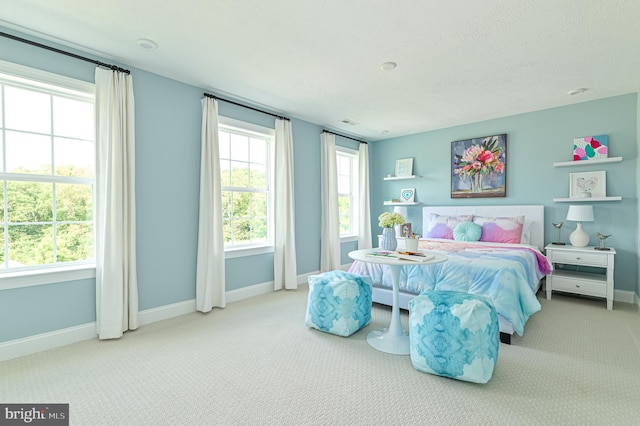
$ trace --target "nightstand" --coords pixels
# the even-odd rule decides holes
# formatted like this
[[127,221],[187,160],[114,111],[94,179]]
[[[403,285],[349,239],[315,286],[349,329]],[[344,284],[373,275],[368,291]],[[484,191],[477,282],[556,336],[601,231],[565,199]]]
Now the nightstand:
[[[596,297],[606,298],[608,311],[613,309],[614,270],[614,258],[616,253],[615,249],[600,251],[591,246],[585,247],[562,246],[550,244],[545,247],[546,256],[553,265],[555,269],[546,278],[546,296],[549,301],[553,290]],[[580,271],[581,266],[603,270],[605,274],[589,271]],[[576,265],[571,270],[557,267],[560,265]]]

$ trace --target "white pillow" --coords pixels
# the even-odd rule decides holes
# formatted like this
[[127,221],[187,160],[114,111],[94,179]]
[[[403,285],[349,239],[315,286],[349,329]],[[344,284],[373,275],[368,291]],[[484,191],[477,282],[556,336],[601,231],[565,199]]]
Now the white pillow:
[[532,226],[533,222],[529,221],[527,221],[525,216],[525,219],[522,231],[520,243],[530,245],[531,231]]

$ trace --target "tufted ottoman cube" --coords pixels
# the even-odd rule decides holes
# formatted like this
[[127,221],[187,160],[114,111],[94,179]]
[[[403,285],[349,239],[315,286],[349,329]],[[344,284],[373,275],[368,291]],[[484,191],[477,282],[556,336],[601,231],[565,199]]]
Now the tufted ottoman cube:
[[413,366],[419,371],[471,382],[486,383],[491,379],[497,359],[499,347],[499,326],[497,312],[489,299],[482,296],[453,291],[426,291],[409,301],[409,327],[410,355]]
[[305,324],[310,327],[326,332],[342,336],[349,336],[368,324],[371,317],[372,295],[372,283],[371,278],[353,274],[344,271],[336,270],[308,277],[309,292]]

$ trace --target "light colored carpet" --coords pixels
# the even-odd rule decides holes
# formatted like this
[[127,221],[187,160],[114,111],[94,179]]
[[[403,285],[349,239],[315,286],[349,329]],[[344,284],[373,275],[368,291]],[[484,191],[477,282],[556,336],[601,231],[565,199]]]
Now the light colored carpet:
[[[482,386],[421,373],[413,368],[409,357],[391,355],[372,349],[365,341],[367,332],[389,325],[390,308],[374,305],[371,324],[347,339],[304,327],[307,292],[306,286],[296,291],[283,291],[230,304],[226,309],[204,314],[196,313],[147,325],[115,341],[87,341],[0,363],[0,401],[7,403],[70,403],[71,425],[376,425],[450,424],[463,425],[640,425],[640,316],[633,305],[616,303],[613,311],[606,311],[605,302],[555,295],[549,302],[539,294],[543,309],[528,321],[524,337],[514,337],[512,346],[501,344],[498,362],[491,382]],[[408,314],[401,314],[406,329]]]

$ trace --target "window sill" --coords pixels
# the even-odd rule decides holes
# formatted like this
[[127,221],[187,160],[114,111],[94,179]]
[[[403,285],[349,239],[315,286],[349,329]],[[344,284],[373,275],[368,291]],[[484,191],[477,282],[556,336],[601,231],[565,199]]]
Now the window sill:
[[231,248],[225,249],[225,259],[237,258],[242,257],[273,253],[275,248],[271,245],[267,246],[255,246],[244,248]]
[[24,271],[14,272],[8,272],[0,274],[0,290],[4,290],[56,283],[95,278],[96,274],[96,269],[95,264],[85,264],[72,266]]
[[350,235],[348,236],[340,237],[340,241],[341,243],[350,242],[357,242],[359,239],[360,238],[356,235]]

